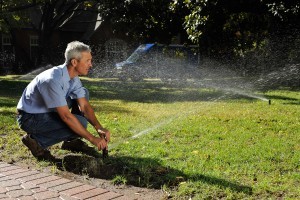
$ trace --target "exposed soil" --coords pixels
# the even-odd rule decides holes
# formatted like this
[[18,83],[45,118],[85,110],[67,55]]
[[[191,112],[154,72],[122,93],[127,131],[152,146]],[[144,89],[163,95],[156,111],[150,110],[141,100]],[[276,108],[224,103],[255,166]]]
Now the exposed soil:
[[[125,184],[115,185],[112,181],[112,177],[120,173],[120,168],[114,165],[108,164],[103,162],[102,158],[96,158],[79,154],[69,154],[63,156],[62,162],[58,162],[56,166],[59,170],[55,173],[59,176],[72,180],[88,184],[121,194],[133,199],[142,200],[151,200],[155,199],[158,200],[167,199],[167,193],[160,189],[154,189],[143,187],[139,187],[129,184]],[[19,166],[30,169],[35,169],[36,167],[33,163],[33,165],[15,162],[13,161],[12,163]],[[53,173],[53,165],[49,164],[49,166],[40,168],[37,170],[41,170],[46,173]]]
[[113,185],[111,181],[103,179],[95,178],[89,178],[82,176],[77,175],[69,172],[62,172],[60,175],[65,178],[71,179],[98,187],[121,194],[122,194],[133,199],[144,200],[151,200],[155,199],[158,200],[167,199],[166,195],[163,191],[158,189],[154,189],[142,188],[129,185]]
[[[84,181],[92,185],[99,187],[125,195],[134,199],[152,200],[155,199],[159,200],[160,199],[164,199],[165,195],[163,191],[159,189],[154,189],[135,187],[135,186],[120,184],[122,185],[114,185],[111,180],[115,174],[120,173],[121,168],[116,166],[109,163],[104,163],[101,158],[96,158],[85,156],[72,155],[64,156],[64,167],[67,171],[62,171],[61,175],[67,178],[73,177],[80,181]],[[89,178],[85,175],[77,175],[75,174],[85,173],[89,174]]]

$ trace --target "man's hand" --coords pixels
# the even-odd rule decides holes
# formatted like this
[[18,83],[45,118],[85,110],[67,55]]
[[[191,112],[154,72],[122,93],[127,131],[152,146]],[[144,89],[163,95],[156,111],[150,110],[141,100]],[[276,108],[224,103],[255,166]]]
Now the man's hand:
[[101,128],[97,130],[98,133],[100,138],[104,138],[107,142],[108,144],[110,141],[110,133],[107,129],[103,128]]
[[100,137],[101,138],[96,137],[92,137],[94,138],[90,141],[93,145],[97,146],[97,147],[99,151],[102,150],[106,149],[108,148],[107,143],[107,142],[103,136],[102,138]]

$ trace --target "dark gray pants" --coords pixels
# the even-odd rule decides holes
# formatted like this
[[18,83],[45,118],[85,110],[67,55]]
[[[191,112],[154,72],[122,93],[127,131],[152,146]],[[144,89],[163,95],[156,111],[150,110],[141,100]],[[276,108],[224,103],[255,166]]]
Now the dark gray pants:
[[[74,139],[80,136],[73,132],[61,119],[58,113],[54,112],[38,114],[33,114],[22,112],[17,116],[17,121],[21,129],[22,129],[29,134],[31,134],[31,137],[35,139],[39,143],[41,147],[45,149],[48,147],[60,142]],[[86,129],[88,123],[86,118],[77,114],[73,114]],[[77,101],[72,101],[69,97],[67,100],[69,108],[75,106],[71,104]],[[86,89],[86,94],[87,94],[86,98],[89,99],[89,94]],[[79,105],[76,104],[75,107]]]

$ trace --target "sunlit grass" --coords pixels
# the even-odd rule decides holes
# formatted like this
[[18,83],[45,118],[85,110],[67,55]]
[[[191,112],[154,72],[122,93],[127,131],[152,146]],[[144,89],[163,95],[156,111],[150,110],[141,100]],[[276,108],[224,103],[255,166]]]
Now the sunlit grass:
[[[196,199],[296,199],[300,194],[300,108],[300,91],[278,90],[259,94],[272,101],[270,106],[268,102],[232,94],[225,95],[219,90],[203,88],[190,88],[179,85],[166,85],[156,81],[147,81],[143,83],[122,83],[115,80],[93,80],[85,79],[84,84],[89,88],[91,95],[91,102],[101,123],[111,131],[112,135],[111,147],[107,164],[107,170],[114,171],[107,177],[114,182],[118,181],[143,187],[163,188],[172,198],[185,199],[191,198]],[[20,137],[25,133],[18,128],[15,119],[15,108],[19,97],[28,82],[16,81],[10,78],[5,78],[0,84],[0,113],[1,127],[0,138],[1,160],[9,162],[15,162],[23,165],[31,163],[36,163],[37,168],[41,168],[47,164],[37,162],[20,142]],[[56,146],[51,149],[56,156],[62,157],[65,153]],[[144,133],[136,138],[132,137],[140,133]],[[94,133],[92,127],[88,127],[90,131]],[[59,169],[53,168],[56,174]]]

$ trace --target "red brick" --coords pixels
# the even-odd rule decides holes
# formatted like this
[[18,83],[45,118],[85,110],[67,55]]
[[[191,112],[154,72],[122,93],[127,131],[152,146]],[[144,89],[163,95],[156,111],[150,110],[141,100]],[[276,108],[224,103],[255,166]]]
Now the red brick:
[[0,168],[7,167],[7,166],[11,166],[11,165],[6,163],[0,162]]
[[0,172],[2,175],[2,172],[11,171],[16,169],[20,169],[20,167],[12,165],[8,166],[5,167],[1,168],[0,167]]
[[4,198],[8,198],[9,197],[5,194],[0,194],[0,199],[3,200]]
[[62,178],[48,182],[40,184],[36,184],[41,187],[48,188],[55,187],[55,186],[70,182],[71,182],[70,180]]
[[35,188],[31,190],[35,193],[39,193],[43,192],[48,191],[46,188],[42,188],[38,187],[39,188]]
[[9,175],[16,174],[29,171],[30,170],[20,169],[22,168],[18,169],[17,169],[9,171],[1,172],[1,174],[8,176]]
[[36,185],[49,182],[60,179],[59,177],[51,175],[52,176],[49,176],[38,179],[26,182],[28,184]]
[[0,194],[6,193],[7,191],[5,187],[1,187],[0,185]]
[[95,200],[99,199],[104,200],[110,199],[123,200],[128,200],[131,199],[120,194],[103,189],[99,188],[89,185],[85,185],[82,183],[73,181],[49,174],[45,174],[38,171],[25,169],[20,168],[20,167],[0,162],[0,200],[8,199],[31,200],[37,199],[58,200],[73,200],[88,199]]
[[109,191],[100,188],[96,188],[88,191],[82,192],[71,196],[79,198],[80,199],[85,199],[97,196],[104,193],[105,193]]
[[44,199],[48,199],[52,198],[59,197],[59,194],[57,192],[49,191],[45,191],[43,192],[37,193],[33,195],[36,199],[40,200]]
[[70,189],[63,191],[60,193],[62,194],[71,196],[77,194],[81,192],[89,191],[90,190],[95,189],[95,187],[93,186],[87,185],[83,185],[81,186],[80,186]]
[[30,182],[30,181],[43,178],[51,176],[48,174],[43,173],[39,173],[37,174],[33,174],[33,175],[20,178],[21,181],[24,182]]
[[60,198],[63,200],[80,200],[78,198],[72,197],[65,195],[60,194]]
[[9,197],[16,198],[23,196],[30,196],[34,193],[32,191],[23,189],[24,190],[17,190],[11,191],[6,193]]
[[52,190],[58,191],[59,192],[73,188],[83,185],[82,183],[76,182],[71,182],[64,184],[49,188]]
[[11,180],[11,178],[7,176],[1,176],[0,179],[0,181]]
[[8,198],[1,198],[1,200],[18,200],[14,198],[6,197]]
[[46,200],[62,200],[61,197],[58,197],[54,198],[50,198]]
[[18,200],[36,200],[36,198],[32,196],[21,196],[23,197],[19,197]]
[[120,197],[123,195],[112,192],[105,192],[107,193],[100,194],[100,195],[89,198],[86,200],[100,200],[109,199],[113,199],[119,197]]
[[22,182],[21,187],[25,189],[29,189],[40,188],[38,186],[31,184],[26,183],[23,183]]
[[7,180],[3,181],[0,181],[0,186],[3,187],[15,186],[20,185],[20,182],[16,180]]
[[19,185],[15,185],[17,186],[12,186],[6,187],[7,191],[11,191],[16,190],[25,189],[23,188]]
[[24,177],[31,176],[34,174],[38,174],[40,172],[34,171],[24,171],[26,172],[15,174],[16,175],[11,175],[7,176],[10,177],[12,179],[20,179]]

